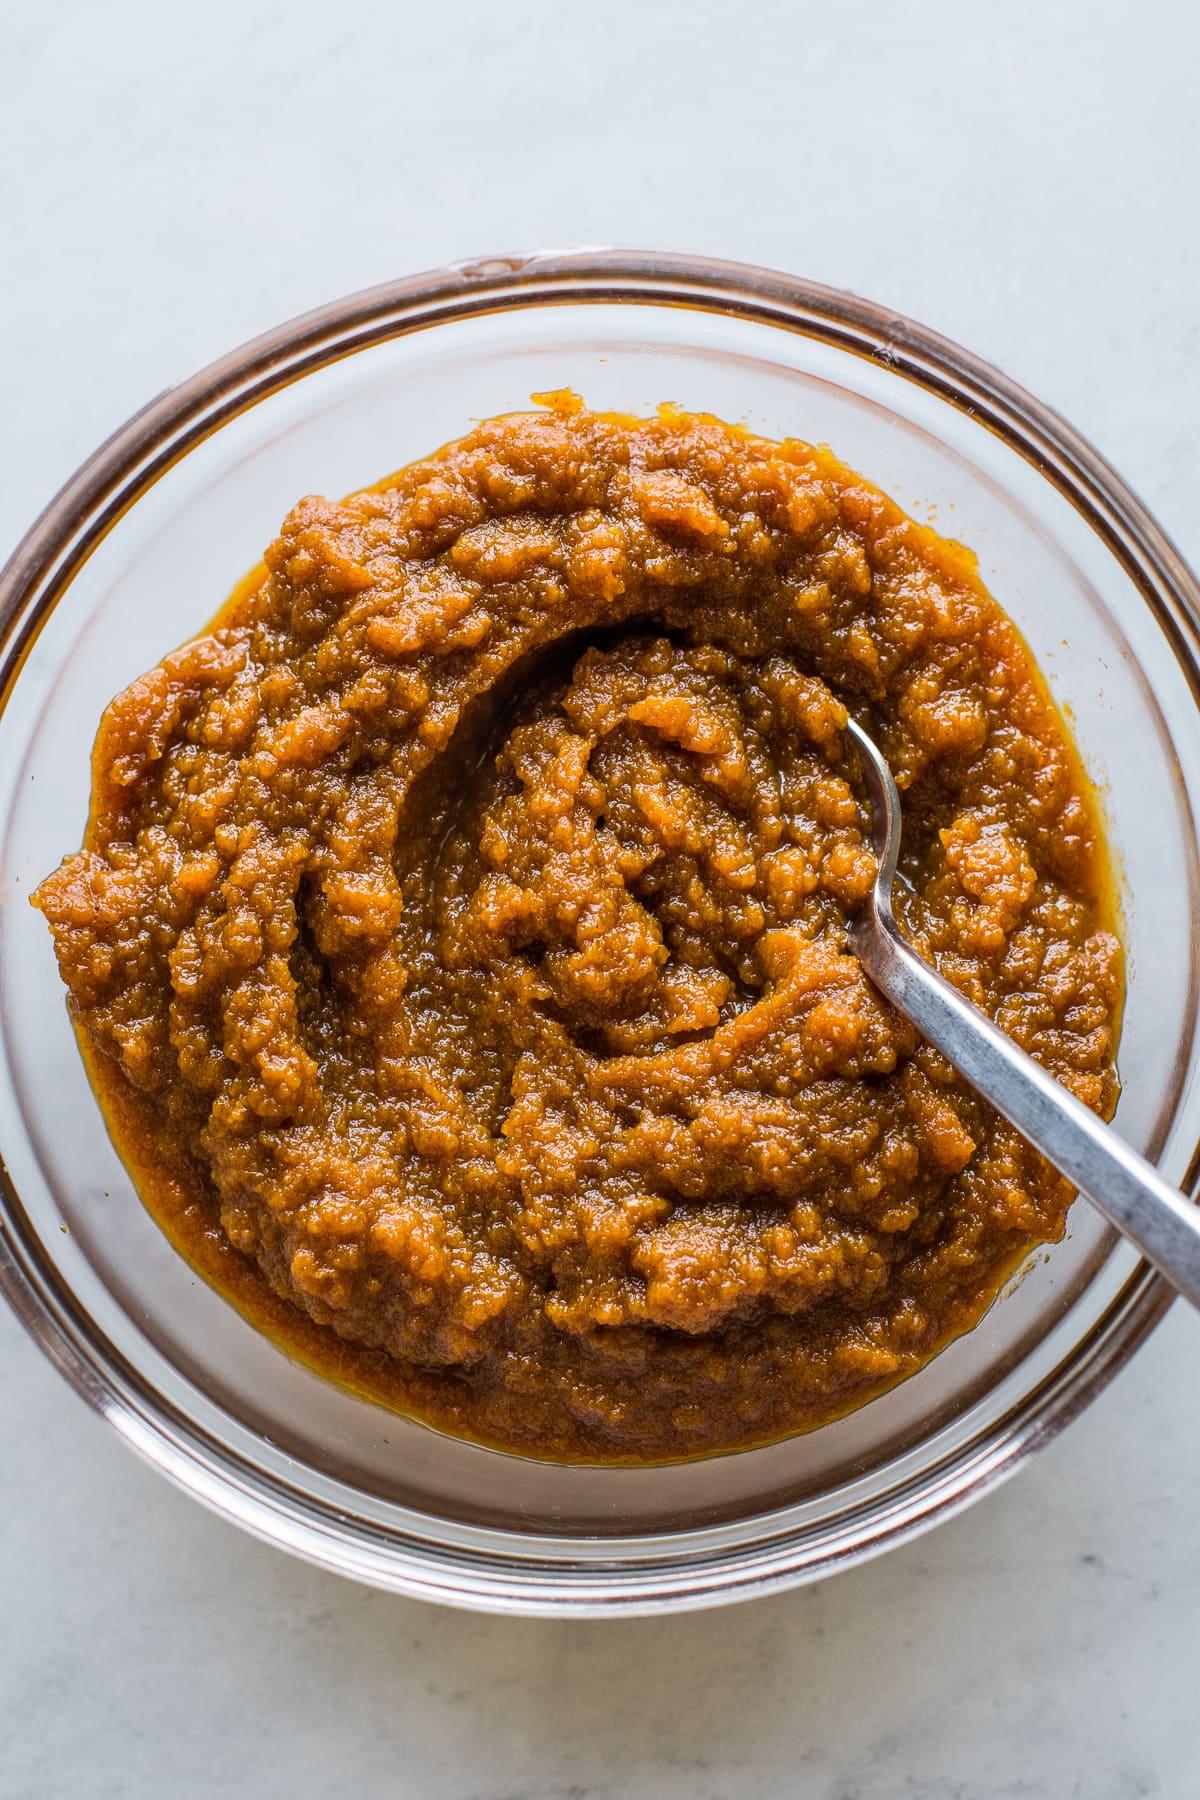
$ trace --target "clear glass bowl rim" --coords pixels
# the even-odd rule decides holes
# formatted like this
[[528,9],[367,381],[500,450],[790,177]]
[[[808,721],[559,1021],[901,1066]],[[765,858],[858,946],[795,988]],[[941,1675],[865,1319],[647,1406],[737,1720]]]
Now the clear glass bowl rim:
[[[1063,419],[984,360],[889,308],[786,273],[684,254],[589,248],[484,257],[383,284],[319,307],[250,341],[152,400],[92,454],[35,521],[0,573],[0,710],[6,704],[29,648],[59,598],[97,544],[159,476],[232,417],[311,371],[394,336],[509,308],[587,302],[633,302],[721,311],[814,337],[922,384],[996,433],[1056,486],[1116,556],[1156,615],[1200,708],[1200,586],[1184,558],[1111,466]],[[40,1249],[0,1148],[0,1290],[26,1329],[72,1386],[150,1463],[216,1513],[314,1563],[392,1591],[495,1612],[588,1616],[680,1610],[763,1594],[847,1568],[923,1532],[990,1491],[1076,1416],[1128,1361],[1171,1304],[1172,1291],[1144,1262],[1138,1265],[1108,1308],[1043,1381],[997,1421],[969,1454],[926,1472],[870,1518],[849,1518],[838,1534],[816,1546],[772,1535],[698,1561],[670,1559],[609,1570],[539,1566],[536,1556],[495,1558],[387,1537],[292,1486],[266,1479],[154,1391],[86,1314]],[[1192,1191],[1200,1171],[1197,1143],[1184,1185]]]

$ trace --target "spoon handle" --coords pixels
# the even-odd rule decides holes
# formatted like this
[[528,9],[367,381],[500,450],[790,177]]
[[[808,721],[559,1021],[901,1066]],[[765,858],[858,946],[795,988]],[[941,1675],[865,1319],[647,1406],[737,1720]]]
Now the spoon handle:
[[876,892],[851,926],[851,939],[858,958],[877,987],[955,1067],[957,1071],[1125,1235],[1180,1293],[1200,1309],[1200,1211],[1160,1176],[1156,1169],[1060,1084],[923,959],[901,935],[889,905]]

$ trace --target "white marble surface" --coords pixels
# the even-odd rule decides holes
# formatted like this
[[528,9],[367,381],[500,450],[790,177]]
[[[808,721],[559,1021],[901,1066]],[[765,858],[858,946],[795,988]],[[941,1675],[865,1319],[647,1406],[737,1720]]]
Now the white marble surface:
[[[250,334],[334,294],[470,252],[585,241],[688,248],[785,266],[892,302],[992,357],[1083,426],[1137,486],[1194,559],[1200,558],[1200,376],[1197,65],[1200,19],[1193,2],[861,0],[854,6],[796,0],[611,0],[601,9],[537,0],[413,7],[402,0],[211,0],[189,9],[157,0],[8,0],[0,9],[0,431],[0,550],[100,438],[154,391]],[[293,1563],[209,1517],[133,1460],[68,1391],[6,1315],[0,1322],[0,1792],[4,1800],[222,1800],[228,1796],[444,1796],[448,1800],[693,1800],[804,1795],[824,1800],[1190,1800],[1200,1789],[1197,1700],[1200,1322],[1178,1308],[1133,1366],[1072,1430],[1000,1494],[916,1546],[813,1590],[702,1616],[590,1626],[476,1619],[375,1595]]]

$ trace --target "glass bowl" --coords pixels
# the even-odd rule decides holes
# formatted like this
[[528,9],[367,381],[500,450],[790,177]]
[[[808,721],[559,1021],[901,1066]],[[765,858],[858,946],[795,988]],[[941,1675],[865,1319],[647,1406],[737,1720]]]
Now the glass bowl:
[[1026,635],[1098,781],[1117,858],[1129,962],[1117,1127],[1180,1185],[1192,1185],[1200,1139],[1197,1018],[1200,594],[1178,554],[1109,467],[1061,421],[989,366],[886,309],[779,274],[673,256],[588,252],[488,259],[414,278],[341,301],[272,332],[155,400],[97,452],[37,521],[0,578],[0,1281],[14,1309],[69,1380],[143,1456],[212,1508],[286,1549],[384,1588],[498,1612],[591,1615],[696,1607],[813,1579],[911,1537],[986,1492],[1067,1421],[1121,1366],[1168,1306],[1165,1286],[1080,1203],[1062,1242],[1033,1256],[979,1324],[912,1379],[839,1422],[766,1448],[680,1465],[635,1469],[548,1465],[458,1441],[338,1389],[287,1357],[194,1275],[147,1216],[109,1142],[72,1038],[45,924],[27,903],[30,888],[82,838],[92,733],[109,697],[204,624],[301,493],[348,493],[541,390],[573,386],[594,406],[640,412],[667,398],[778,435],[825,441],[913,512],[976,548],[986,582]]

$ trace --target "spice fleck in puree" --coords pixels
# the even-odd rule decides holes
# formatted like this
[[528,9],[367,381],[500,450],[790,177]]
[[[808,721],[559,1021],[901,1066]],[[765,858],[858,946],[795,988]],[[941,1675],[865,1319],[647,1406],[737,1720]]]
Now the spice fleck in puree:
[[1077,759],[1021,638],[979,582],[971,554],[920,526],[829,453],[663,407],[652,420],[594,414],[564,393],[536,412],[499,419],[343,504],[305,498],[215,625],[116,698],[99,727],[88,839],[38,890],[99,1097],[150,1206],[192,1260],[261,1324],[319,1368],[450,1429],[538,1456],[636,1461],[724,1450],[814,1426],[880,1392],[973,1323],[1030,1247],[1060,1235],[1071,1190],[884,1004],[847,948],[845,927],[873,880],[867,814],[843,727],[849,706],[883,744],[905,797],[901,922],[924,954],[1089,1106],[1109,1115],[1121,977],[1095,817]]

